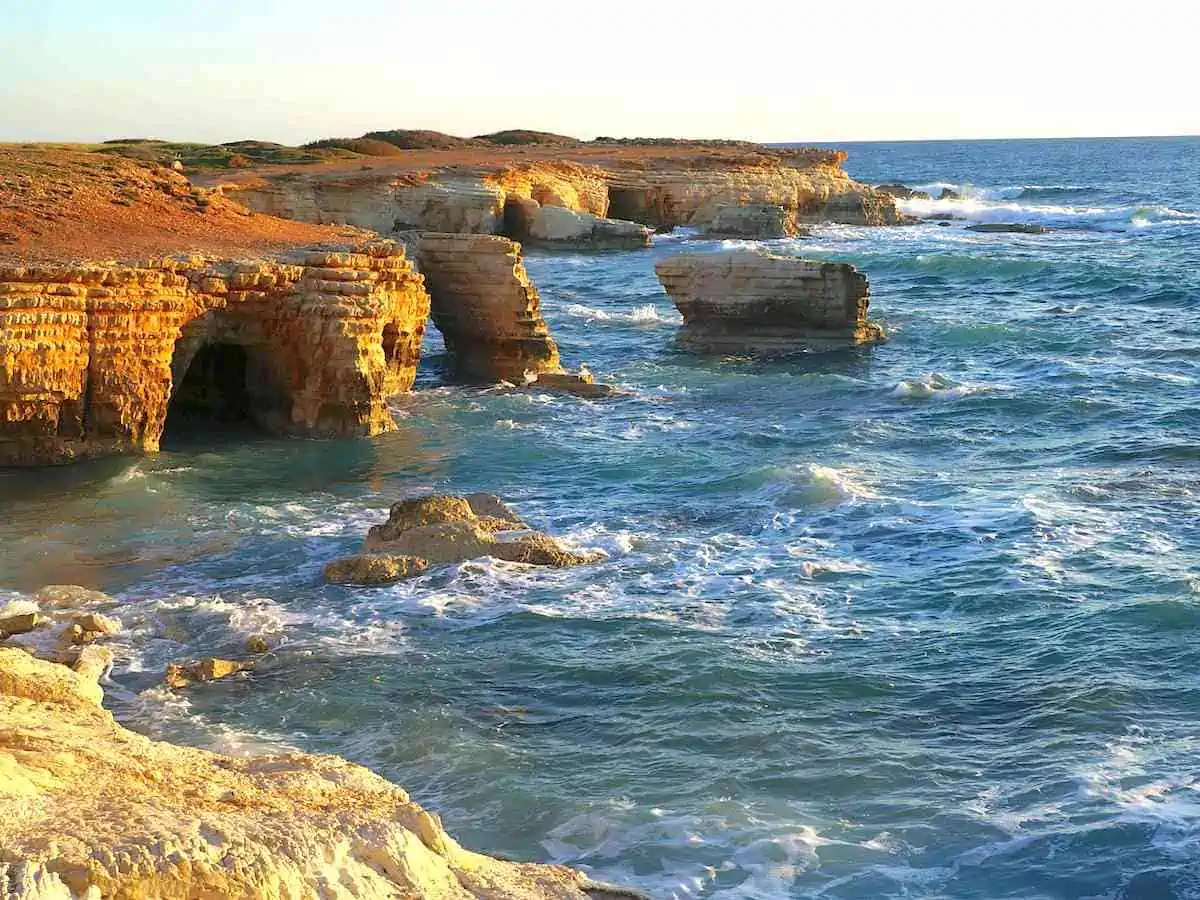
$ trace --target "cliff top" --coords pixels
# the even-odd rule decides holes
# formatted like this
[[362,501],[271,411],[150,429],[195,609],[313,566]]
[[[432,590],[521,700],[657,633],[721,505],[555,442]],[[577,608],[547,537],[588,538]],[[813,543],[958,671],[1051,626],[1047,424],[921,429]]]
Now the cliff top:
[[160,164],[66,146],[42,145],[0,145],[0,261],[34,262],[141,258],[173,252],[240,257],[272,254],[301,245],[343,243],[363,236],[358,230],[313,225],[254,214],[214,192],[191,184],[184,176]]

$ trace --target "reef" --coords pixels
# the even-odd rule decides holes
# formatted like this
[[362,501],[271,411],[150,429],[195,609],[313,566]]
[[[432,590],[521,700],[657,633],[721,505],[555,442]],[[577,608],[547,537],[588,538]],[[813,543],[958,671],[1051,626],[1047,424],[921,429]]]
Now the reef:
[[583,873],[561,866],[504,861],[465,850],[446,833],[438,816],[422,808],[403,790],[366,769],[333,756],[286,753],[269,756],[230,757],[147,739],[120,726],[103,707],[98,668],[76,664],[76,669],[36,658],[21,649],[0,648],[0,893],[8,900],[62,900],[109,897],[131,900],[189,900],[200,897],[269,900],[404,898],[450,900],[477,898],[604,900],[632,894],[589,881]]
[[849,264],[813,261],[752,250],[732,250],[715,253],[677,254],[656,263],[658,277],[685,320],[679,336],[680,343],[693,349],[720,351],[781,352],[868,343],[883,338],[883,327],[867,319],[869,288],[866,277]]
[[395,428],[386,399],[412,386],[430,303],[422,280],[397,244],[377,241],[348,251],[318,249],[284,254],[274,260],[230,262],[200,258],[160,259],[139,264],[0,266],[0,466],[59,463],[106,454],[157,450],[170,414],[247,422],[272,432],[305,435],[374,435]]

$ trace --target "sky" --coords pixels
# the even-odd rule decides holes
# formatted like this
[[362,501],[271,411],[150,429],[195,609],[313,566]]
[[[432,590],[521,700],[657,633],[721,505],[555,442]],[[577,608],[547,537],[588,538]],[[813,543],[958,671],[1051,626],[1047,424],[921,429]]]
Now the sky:
[[768,141],[824,141],[1187,134],[1200,133],[1199,15],[1191,2],[908,0],[838,0],[824,3],[741,0],[597,0],[589,1],[406,0],[0,0],[0,141],[87,141],[131,137],[219,142],[251,138],[291,143],[389,128],[428,128],[466,136],[507,128],[530,128],[574,135],[716,137]]

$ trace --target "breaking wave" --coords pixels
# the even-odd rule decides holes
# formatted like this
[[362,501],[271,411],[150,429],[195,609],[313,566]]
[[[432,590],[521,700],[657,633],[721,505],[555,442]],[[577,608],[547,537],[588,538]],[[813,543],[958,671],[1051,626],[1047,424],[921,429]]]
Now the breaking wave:
[[608,311],[580,304],[573,304],[566,309],[566,315],[595,322],[610,322],[629,323],[640,325],[676,324],[680,318],[676,315],[665,314],[657,307],[651,304],[641,305],[627,311]]

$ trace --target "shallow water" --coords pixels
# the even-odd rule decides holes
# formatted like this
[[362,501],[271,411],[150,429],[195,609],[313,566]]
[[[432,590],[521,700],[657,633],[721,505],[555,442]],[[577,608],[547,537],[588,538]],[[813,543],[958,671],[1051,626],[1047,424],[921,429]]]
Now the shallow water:
[[[442,386],[432,358],[414,393],[395,402],[401,430],[374,441],[319,442],[192,438],[153,458],[0,476],[0,587],[23,592],[50,581],[92,584],[120,595],[127,636],[109,693],[118,716],[143,732],[235,752],[285,746],[344,754],[401,782],[467,844],[489,852],[570,863],[670,898],[1176,898],[1200,896],[1200,568],[1200,323],[1200,139],[850,145],[849,172],[865,180],[973,187],[951,212],[974,221],[1039,221],[1065,229],[1043,235],[971,234],[960,223],[888,229],[821,227],[807,240],[767,242],[777,250],[856,263],[871,277],[872,311],[893,333],[884,346],[771,361],[688,356],[672,347],[678,317],[652,273],[659,255],[720,247],[674,234],[647,253],[531,254],[527,263],[565,357],[633,393],[611,402]],[[603,565],[554,572],[476,561],[381,590],[322,586],[321,563],[351,550],[395,498],[432,489],[497,491],[541,527],[610,555]],[[255,674],[173,696],[155,686],[167,661],[191,654],[237,653],[248,634],[282,628],[288,640]]]

